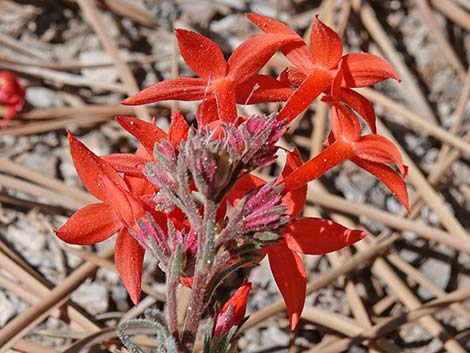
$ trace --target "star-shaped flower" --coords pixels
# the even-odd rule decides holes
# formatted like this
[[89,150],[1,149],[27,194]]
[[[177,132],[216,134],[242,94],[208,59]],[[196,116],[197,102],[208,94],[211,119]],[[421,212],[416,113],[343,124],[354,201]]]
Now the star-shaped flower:
[[136,178],[124,180],[104,159],[97,156],[70,133],[68,137],[73,161],[78,174],[88,191],[103,202],[96,203],[83,207],[72,215],[63,226],[56,231],[57,236],[67,243],[82,245],[88,245],[97,243],[107,239],[119,231],[115,246],[115,265],[133,302],[137,303],[140,297],[142,269],[144,249],[134,237],[130,234],[130,230],[137,232],[138,228],[136,220],[146,220],[146,213],[151,212],[162,227],[166,226],[163,215],[158,215],[136,196],[143,190],[141,181]]
[[[333,30],[321,22],[317,16],[314,20],[310,37],[310,50],[303,41],[301,43],[293,41],[285,45],[280,49],[295,67],[289,67],[281,74],[282,78],[298,87],[289,98],[277,117],[283,119],[293,120],[315,100],[319,94],[325,91],[329,93],[336,75],[341,71],[342,77],[340,84],[340,89],[335,92],[337,99],[347,104],[364,117],[372,132],[376,133],[375,122],[375,115],[369,101],[364,97],[350,88],[368,86],[389,78],[399,79],[392,67],[382,59],[374,55],[366,53],[354,53],[343,55],[343,47],[341,39]],[[298,34],[282,23],[271,18],[255,14],[248,14],[247,17],[263,31],[270,34],[280,34],[296,36],[301,39]]]
[[[403,163],[400,152],[394,144],[384,137],[376,134],[361,135],[361,127],[359,121],[352,111],[332,96],[326,96],[322,99],[333,107],[331,112],[332,132],[329,136],[327,143],[328,147],[312,159],[292,171],[284,180],[286,192],[305,186],[308,182],[317,178],[335,166],[348,159],[380,179],[402,204],[407,210],[409,209],[408,196],[404,179],[407,173],[407,168]],[[387,165],[392,164],[397,165],[401,175]]]
[[187,101],[202,100],[197,116],[199,124],[204,125],[217,118],[227,122],[233,121],[238,117],[236,103],[252,103],[272,101],[284,101],[291,95],[292,89],[287,85],[267,75],[259,75],[258,71],[263,67],[279,47],[288,43],[299,41],[298,36],[290,34],[269,34],[259,35],[249,39],[236,48],[227,62],[219,46],[209,39],[197,33],[182,29],[177,29],[176,34],[181,54],[187,64],[200,78],[176,78],[163,81],[143,90],[135,95],[123,101],[123,104],[130,105],[146,104],[166,100],[178,100]]

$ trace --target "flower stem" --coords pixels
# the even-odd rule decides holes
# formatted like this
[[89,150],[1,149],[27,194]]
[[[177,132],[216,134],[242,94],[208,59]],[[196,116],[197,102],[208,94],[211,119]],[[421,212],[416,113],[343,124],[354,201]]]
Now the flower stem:
[[293,171],[284,180],[284,192],[292,191],[302,186],[326,173],[329,170],[337,165],[353,156],[353,152],[349,143],[341,139],[337,139],[333,144],[309,161]]
[[186,352],[191,352],[195,341],[200,321],[207,304],[206,300],[206,295],[209,283],[208,279],[215,255],[214,240],[215,217],[217,208],[217,204],[206,198],[204,204],[204,211],[203,226],[198,229],[198,250],[196,260],[193,285],[184,324],[181,341]]

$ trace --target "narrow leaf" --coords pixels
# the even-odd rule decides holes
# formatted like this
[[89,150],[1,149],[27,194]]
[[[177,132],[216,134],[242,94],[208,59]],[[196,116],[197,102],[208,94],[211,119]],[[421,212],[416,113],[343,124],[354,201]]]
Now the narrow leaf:
[[133,154],[123,153],[117,153],[104,156],[102,158],[107,162],[118,172],[123,173],[127,175],[138,176],[142,176],[142,169],[149,160],[137,156]]
[[273,102],[286,101],[294,91],[291,87],[268,75],[254,75],[251,79],[236,87],[236,91],[237,103],[242,104],[254,104],[266,102]]
[[[305,185],[283,195],[282,202],[287,208],[286,214],[295,217],[299,216],[302,212],[304,208],[306,200],[307,194],[307,185]],[[284,178],[288,176],[289,174],[302,165],[302,160],[299,152],[297,148],[292,152],[288,152],[285,165],[282,172],[282,177]]]

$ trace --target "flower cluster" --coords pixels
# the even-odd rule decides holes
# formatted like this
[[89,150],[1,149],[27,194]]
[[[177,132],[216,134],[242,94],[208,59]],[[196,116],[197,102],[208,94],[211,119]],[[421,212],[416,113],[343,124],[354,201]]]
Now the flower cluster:
[[[363,53],[343,55],[342,42],[335,32],[315,17],[308,49],[299,35],[280,22],[264,16],[249,14],[248,18],[264,32],[242,43],[226,61],[220,48],[211,40],[191,31],[176,30],[180,53],[188,65],[201,78],[177,78],[160,82],[125,100],[123,104],[136,105],[171,99],[200,101],[196,114],[196,124],[191,127],[179,112],[174,115],[167,133],[151,122],[119,116],[116,121],[140,142],[135,154],[114,154],[98,157],[69,133],[72,157],[78,173],[86,188],[102,202],[87,206],[77,212],[56,233],[66,243],[91,244],[104,240],[119,231],[115,249],[116,266],[134,303],[139,301],[143,259],[145,250],[156,257],[167,278],[168,304],[167,327],[180,351],[191,351],[200,320],[207,312],[215,314],[206,333],[207,351],[226,351],[235,328],[242,322],[251,285],[247,281],[219,311],[212,308],[214,294],[227,276],[238,269],[253,266],[267,256],[275,280],[286,303],[292,330],[297,324],[303,308],[306,291],[306,272],[300,254],[324,254],[352,244],[367,235],[362,231],[348,229],[329,220],[302,216],[309,181],[315,179],[345,160],[350,160],[380,179],[407,209],[408,201],[405,183],[406,170],[398,150],[391,142],[376,133],[374,112],[370,102],[350,88],[370,85],[388,78],[399,79],[390,65],[378,57]],[[254,175],[253,171],[274,162],[279,148],[276,144],[286,131],[287,125],[323,93],[322,100],[331,105],[331,129],[322,152],[303,164],[298,150],[288,152],[282,174],[269,182]],[[247,117],[237,115],[237,105],[274,101],[287,102],[277,115]],[[184,323],[180,326],[175,315],[175,290],[180,284],[191,288],[191,297]],[[263,75],[258,72],[279,49],[292,64],[277,77]],[[363,117],[371,132],[363,134],[358,116]]]

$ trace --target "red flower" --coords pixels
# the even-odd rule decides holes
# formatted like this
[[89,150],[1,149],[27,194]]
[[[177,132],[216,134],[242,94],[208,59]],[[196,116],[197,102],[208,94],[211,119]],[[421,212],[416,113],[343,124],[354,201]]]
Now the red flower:
[[217,316],[214,329],[214,336],[220,336],[224,334],[234,326],[237,325],[244,319],[246,310],[247,300],[252,287],[251,283],[245,279],[241,286],[237,290],[232,296],[223,306]]
[[[266,250],[272,273],[285,302],[289,316],[292,330],[296,327],[304,305],[306,290],[306,274],[304,264],[298,253],[319,255],[335,251],[350,245],[362,239],[367,234],[362,231],[348,229],[330,220],[308,217],[299,217],[305,205],[307,189],[306,183],[295,189],[284,188],[284,194],[282,202],[287,208],[286,214],[293,219],[282,230],[283,239]],[[266,184],[263,179],[248,174],[239,181],[227,198],[229,202],[236,203],[248,190]],[[282,175],[285,181],[289,180],[289,174],[296,170],[302,165],[300,154],[296,151],[288,153],[285,166]],[[283,182],[282,177],[278,182]]]
[[[282,78],[295,85],[300,85],[289,98],[277,118],[292,120],[308,107],[320,93],[329,89],[336,75],[341,71],[342,75],[341,87],[336,93],[336,98],[349,105],[365,118],[372,132],[375,132],[375,115],[369,102],[362,96],[349,88],[368,86],[389,78],[399,79],[392,67],[381,58],[367,53],[353,53],[342,56],[343,48],[342,42],[338,35],[330,28],[321,22],[316,15],[312,28],[310,38],[311,45],[310,49],[303,43],[291,41],[280,49],[296,67],[289,67],[281,74]],[[247,17],[263,31],[270,34],[280,34],[296,36],[301,39],[298,34],[282,23],[271,18],[255,14],[248,14]]]
[[223,53],[216,43],[201,35],[188,30],[178,29],[176,34],[181,54],[187,64],[202,79],[190,78],[178,78],[166,80],[150,87],[123,101],[123,104],[132,105],[146,104],[166,100],[180,100],[187,101],[202,100],[197,117],[200,124],[204,125],[218,118],[227,122],[234,121],[237,116],[236,103],[253,103],[271,101],[285,101],[293,91],[290,87],[269,76],[257,74],[280,46],[295,41],[299,41],[298,36],[279,34],[273,34],[261,35],[251,38],[240,45],[226,62]]
[[21,109],[24,103],[25,90],[19,79],[7,71],[0,71],[0,103],[5,104],[8,108],[7,112],[3,118],[2,127],[5,128],[10,120],[13,118],[17,111]]
[[136,196],[142,188],[141,182],[135,178],[124,180],[119,175],[104,159],[97,156],[78,140],[69,133],[68,137],[73,161],[78,174],[89,192],[102,201],[82,208],[72,215],[65,224],[56,231],[57,236],[66,242],[73,244],[86,245],[98,243],[110,237],[115,233],[119,231],[115,246],[115,263],[125,286],[133,302],[137,303],[140,297],[142,268],[144,254],[144,250],[135,238],[130,234],[129,229],[138,230],[136,219],[145,220],[145,213],[153,211],[146,208],[145,204]]
[[[333,106],[331,113],[332,131],[328,139],[329,147],[288,175],[284,181],[286,191],[291,191],[304,186],[310,181],[319,177],[338,164],[349,159],[362,168],[374,175],[383,182],[388,189],[394,194],[407,210],[409,210],[407,190],[404,180],[407,173],[407,167],[403,164],[400,152],[393,143],[384,137],[376,134],[361,136],[361,126],[353,112],[331,96],[326,96],[322,99]],[[391,168],[386,164],[395,164],[399,169],[401,176]]]
[[115,118],[118,123],[138,140],[140,144],[135,154],[121,153],[107,155],[102,157],[117,171],[128,175],[146,179],[142,172],[145,163],[154,161],[153,153],[155,144],[163,139],[168,140],[175,148],[179,146],[179,143],[187,138],[189,127],[183,116],[180,112],[176,112],[173,117],[170,125],[168,133],[156,126],[154,121],[150,122],[146,122],[137,118],[121,116]]
[[284,239],[280,242],[268,248],[267,252],[272,273],[285,301],[290,320],[292,330],[296,327],[303,309],[306,293],[306,274],[304,265],[302,260],[298,253],[313,255],[320,255],[339,250],[356,242],[362,239],[366,236],[365,232],[358,230],[352,230],[344,227],[330,220],[320,218],[306,217],[301,217],[292,221],[284,228],[283,233]]
[[[189,126],[183,116],[180,112],[175,112],[167,133],[155,125],[154,121],[150,122],[146,122],[137,118],[120,116],[115,118],[118,123],[127,131],[135,137],[140,143],[135,154],[123,153],[112,154],[100,157],[105,160],[117,171],[124,174],[126,181],[134,180],[134,186],[133,193],[137,194],[142,201],[151,209],[155,209],[155,193],[159,190],[156,186],[148,181],[142,170],[146,163],[155,161],[153,153],[155,144],[163,139],[168,140],[173,147],[177,148],[182,140],[186,140],[189,130]],[[167,215],[179,229],[183,229],[187,222],[183,214],[179,209],[175,209],[174,211]]]

